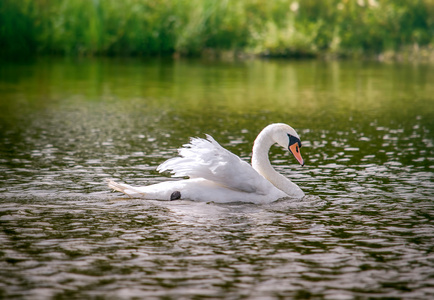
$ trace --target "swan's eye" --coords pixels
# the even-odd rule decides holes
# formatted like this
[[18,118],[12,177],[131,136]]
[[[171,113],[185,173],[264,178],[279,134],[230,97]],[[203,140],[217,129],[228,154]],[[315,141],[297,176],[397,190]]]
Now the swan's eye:
[[300,149],[297,149],[302,147],[301,141],[297,138],[293,136],[288,133],[287,136],[288,134],[289,140],[289,146],[296,144],[297,144],[296,150],[298,154],[299,150]]

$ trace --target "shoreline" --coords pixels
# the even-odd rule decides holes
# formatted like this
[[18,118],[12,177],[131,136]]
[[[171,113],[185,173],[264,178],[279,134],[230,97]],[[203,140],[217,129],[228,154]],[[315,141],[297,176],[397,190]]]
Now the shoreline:
[[420,47],[417,45],[403,47],[400,51],[387,50],[381,53],[372,54],[366,53],[333,53],[327,52],[310,54],[302,53],[288,53],[284,54],[266,53],[256,53],[252,51],[230,50],[224,50],[208,48],[203,50],[199,53],[193,55],[180,53],[179,52],[155,54],[130,54],[124,55],[120,54],[96,53],[69,54],[57,53],[31,53],[27,55],[21,56],[8,55],[0,56],[0,61],[7,62],[19,62],[42,58],[67,58],[71,59],[90,58],[111,58],[115,59],[142,58],[167,58],[176,60],[184,58],[224,61],[240,61],[256,59],[285,60],[291,61],[306,60],[337,61],[346,61],[357,60],[370,62],[393,63],[426,63],[430,64],[434,63],[434,46],[428,46]]

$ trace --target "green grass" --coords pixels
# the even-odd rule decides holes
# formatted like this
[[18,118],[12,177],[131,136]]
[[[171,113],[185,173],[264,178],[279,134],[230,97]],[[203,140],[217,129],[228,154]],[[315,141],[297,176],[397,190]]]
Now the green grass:
[[77,55],[163,55],[168,54],[199,55],[205,51],[242,53],[275,56],[369,56],[389,52],[399,52],[404,49],[415,48],[434,49],[434,0],[274,0],[218,0],[61,0],[57,1],[41,0],[1,0],[0,5],[0,57],[25,56],[36,54]]

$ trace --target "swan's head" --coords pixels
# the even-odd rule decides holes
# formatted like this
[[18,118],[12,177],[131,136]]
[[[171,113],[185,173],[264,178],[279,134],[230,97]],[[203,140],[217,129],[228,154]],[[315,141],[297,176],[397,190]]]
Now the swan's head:
[[281,123],[279,124],[275,124],[271,125],[273,130],[272,137],[277,144],[290,151],[301,165],[303,166],[304,162],[301,155],[300,149],[302,145],[299,137],[297,133],[291,126]]

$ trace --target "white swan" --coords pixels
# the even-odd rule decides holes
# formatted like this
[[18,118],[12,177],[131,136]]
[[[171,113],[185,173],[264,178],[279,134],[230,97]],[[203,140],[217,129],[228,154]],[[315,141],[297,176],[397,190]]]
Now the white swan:
[[126,184],[120,184],[113,181],[108,182],[109,187],[133,197],[158,200],[167,200],[186,199],[198,201],[213,201],[217,203],[235,202],[268,203],[284,197],[302,198],[305,194],[298,186],[285,177],[274,170],[268,158],[268,153],[271,146],[276,143],[291,152],[300,164],[304,165],[300,152],[301,143],[298,135],[294,129],[288,125],[281,123],[269,125],[262,130],[254,142],[252,160],[252,166],[218,144],[211,136],[207,135],[207,139],[195,138],[178,150],[180,156],[167,160],[156,169],[160,172],[171,171],[174,177],[187,177],[191,178],[175,181],[169,181],[147,186],[133,187]]

